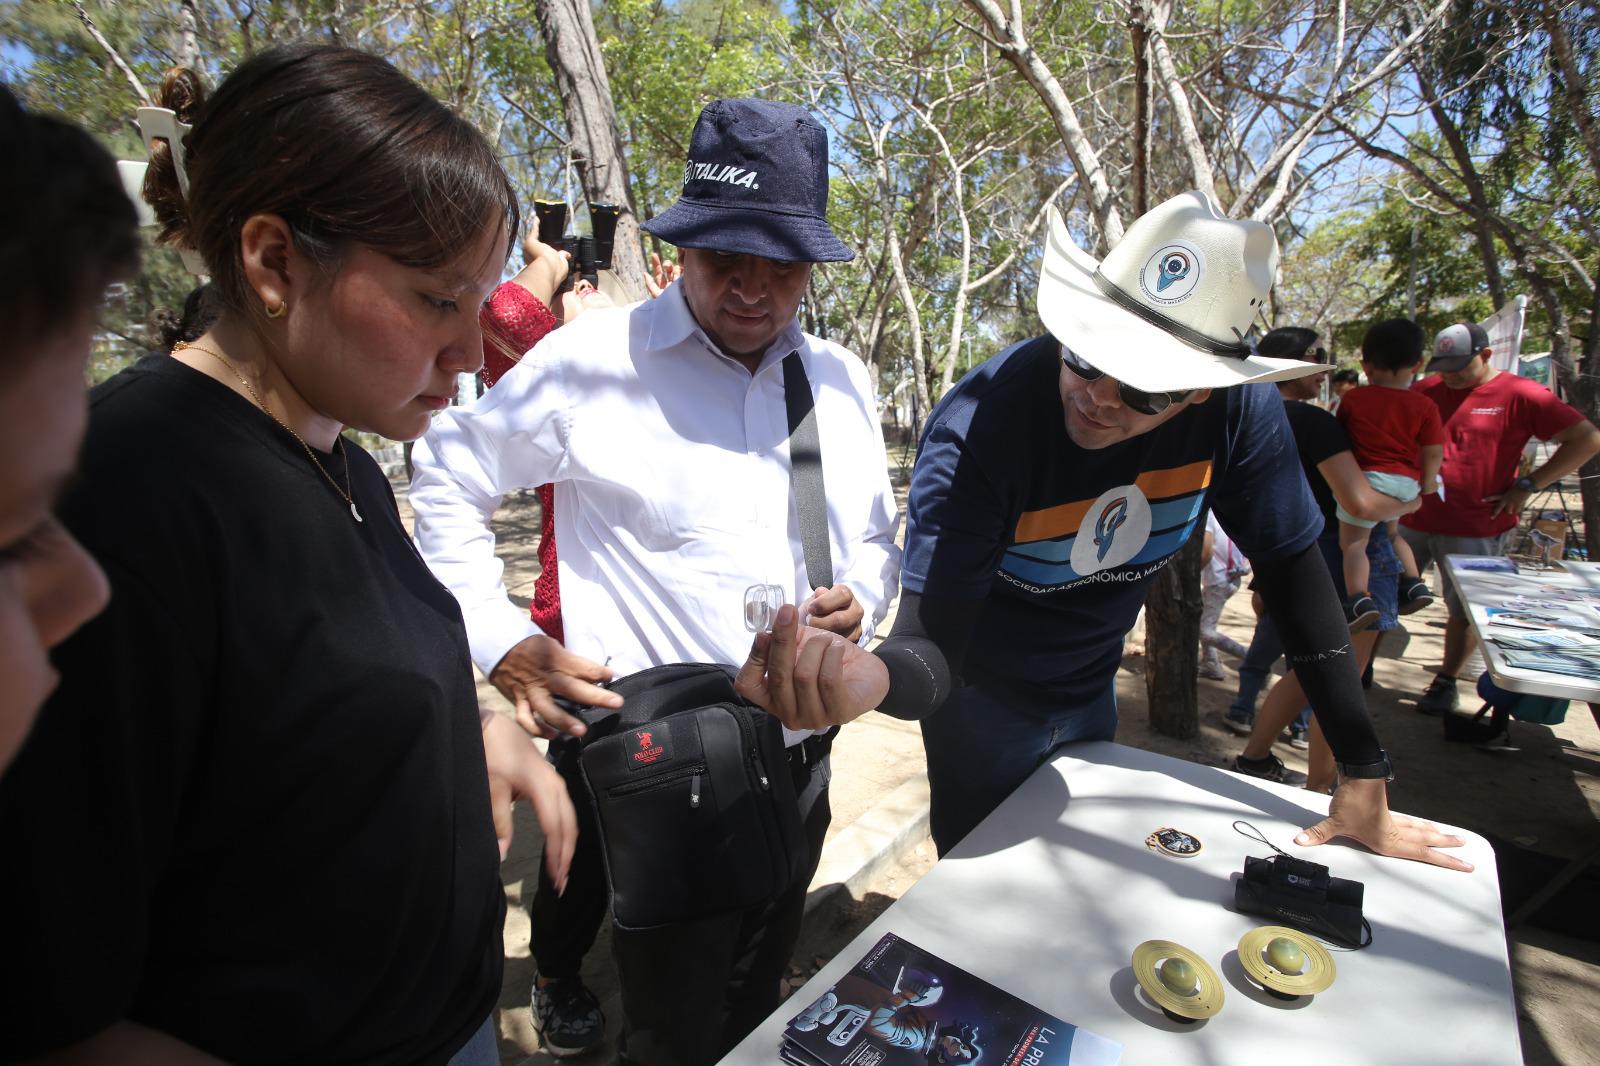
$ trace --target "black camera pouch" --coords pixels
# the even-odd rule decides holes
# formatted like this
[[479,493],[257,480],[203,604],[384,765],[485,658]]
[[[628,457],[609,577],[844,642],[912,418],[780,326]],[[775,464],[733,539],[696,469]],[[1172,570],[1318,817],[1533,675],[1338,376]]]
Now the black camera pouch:
[[1328,867],[1281,853],[1267,858],[1246,857],[1242,878],[1235,882],[1235,908],[1241,912],[1259,915],[1351,948],[1363,947],[1371,943],[1371,931],[1362,914],[1364,887],[1362,883],[1331,876]]
[[579,708],[588,728],[579,760],[597,817],[616,923],[626,929],[645,929],[744,909],[773,899],[789,888],[806,865],[807,851],[779,722],[733,690],[733,668],[714,664],[676,664],[654,667],[613,681],[607,687],[625,698],[622,709]]

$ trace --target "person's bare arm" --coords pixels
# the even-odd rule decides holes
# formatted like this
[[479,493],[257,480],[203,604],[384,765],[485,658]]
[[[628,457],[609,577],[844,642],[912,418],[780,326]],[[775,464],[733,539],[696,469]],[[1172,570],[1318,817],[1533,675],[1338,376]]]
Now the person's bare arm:
[[534,811],[544,837],[544,859],[546,870],[558,892],[564,891],[577,836],[576,815],[564,780],[517,724],[497,713],[484,723],[483,734],[490,788],[491,806],[502,862],[508,853],[513,833],[512,805],[519,800],[527,801]]
[[[1549,439],[1559,446],[1547,461],[1528,475],[1535,485],[1534,491],[1542,491],[1576,470],[1600,451],[1600,430],[1588,421],[1578,421]],[[1494,516],[1506,511],[1516,514],[1521,512],[1533,492],[1525,492],[1513,486],[1502,492],[1485,497],[1486,502],[1495,502]]]
[[1425,445],[1420,447],[1421,467],[1420,492],[1425,495],[1432,495],[1437,491],[1439,470],[1442,463],[1444,449],[1442,445]]
[[126,1020],[117,1022],[88,1039],[30,1061],[37,1066],[97,1066],[104,1064],[119,1066],[219,1066],[223,1061],[168,1034]]
[[522,246],[525,268],[510,280],[526,290],[548,307],[552,307],[556,290],[565,279],[570,269],[570,255],[537,240],[537,229],[532,229],[524,241]]
[[1416,510],[1421,506],[1420,500],[1402,501],[1378,492],[1370,486],[1350,451],[1342,451],[1320,462],[1317,467],[1338,502],[1350,514],[1367,521],[1385,522]]

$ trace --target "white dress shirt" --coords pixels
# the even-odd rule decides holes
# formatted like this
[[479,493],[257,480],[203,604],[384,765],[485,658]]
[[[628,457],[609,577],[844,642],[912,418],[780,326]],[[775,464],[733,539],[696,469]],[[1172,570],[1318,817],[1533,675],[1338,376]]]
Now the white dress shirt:
[[835,584],[848,584],[864,611],[863,643],[882,619],[897,587],[900,552],[893,542],[899,519],[887,475],[885,450],[865,366],[847,349],[807,335],[792,321],[768,348],[754,374],[716,348],[693,319],[678,283],[660,297],[631,307],[593,311],[548,335],[474,404],[446,410],[415,447],[411,500],[419,550],[462,607],[474,660],[487,675],[513,645],[539,632],[526,611],[509,600],[488,522],[506,492],[553,482],[564,644],[578,655],[609,664],[620,675],[673,661],[743,663],[754,639],[744,622],[744,591],[753,584],[779,584],[797,605],[809,594],[791,477],[782,359],[798,349],[816,398]]

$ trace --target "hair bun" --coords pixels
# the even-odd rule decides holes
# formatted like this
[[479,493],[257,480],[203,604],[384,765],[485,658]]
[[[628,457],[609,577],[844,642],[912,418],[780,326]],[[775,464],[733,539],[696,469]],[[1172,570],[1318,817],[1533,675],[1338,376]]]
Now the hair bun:
[[192,124],[199,109],[204,102],[206,91],[200,75],[190,68],[180,66],[169,69],[164,75],[156,96],[156,105],[173,110],[179,121],[188,124]]
[[[141,192],[144,199],[151,207],[159,223],[158,242],[188,247],[193,245],[188,233],[188,210],[178,181],[177,170],[171,151],[164,138],[157,138],[149,150],[149,164]],[[192,125],[205,100],[206,92],[200,76],[190,68],[180,66],[169,69],[164,75],[156,94],[155,105],[172,110],[179,122]]]

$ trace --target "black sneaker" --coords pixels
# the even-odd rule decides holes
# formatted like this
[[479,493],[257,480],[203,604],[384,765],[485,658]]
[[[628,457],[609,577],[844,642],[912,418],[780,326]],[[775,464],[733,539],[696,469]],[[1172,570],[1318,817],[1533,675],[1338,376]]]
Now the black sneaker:
[[1291,786],[1304,786],[1308,779],[1306,774],[1289,769],[1280,759],[1270,754],[1261,760],[1248,760],[1242,754],[1237,756],[1231,768],[1236,772]]
[[1426,583],[1420,578],[1408,579],[1402,576],[1399,597],[1398,614],[1407,615],[1417,612],[1432,603],[1434,598]]
[[1360,632],[1368,628],[1378,620],[1379,613],[1372,598],[1367,593],[1361,593],[1349,598],[1344,605],[1345,613],[1349,629],[1352,634]]
[[1422,714],[1436,717],[1456,710],[1459,698],[1455,679],[1436,675],[1426,690],[1418,699],[1415,710]]
[[552,981],[542,989],[535,980],[531,1004],[532,1016],[544,1050],[557,1058],[579,1055],[597,1046],[602,1040],[605,1022],[603,1013],[595,996],[577,977]]

